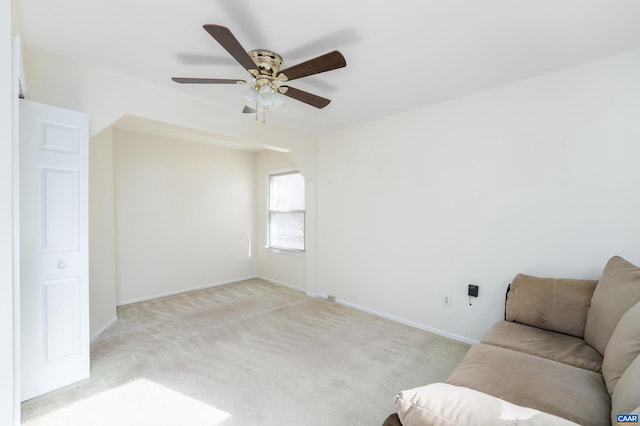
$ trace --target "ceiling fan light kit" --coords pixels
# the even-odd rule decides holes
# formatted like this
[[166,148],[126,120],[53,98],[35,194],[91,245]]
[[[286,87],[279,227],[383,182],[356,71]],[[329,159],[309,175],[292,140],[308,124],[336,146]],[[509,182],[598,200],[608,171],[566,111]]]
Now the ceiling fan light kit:
[[257,121],[258,119],[258,113],[262,111],[263,119],[263,124],[265,121],[266,111],[271,111],[285,104],[283,96],[279,93],[279,88],[272,83],[258,80],[256,80],[248,90],[243,97],[246,107],[242,112],[249,113],[255,113]]
[[252,75],[250,81],[229,79],[191,78],[172,77],[173,82],[184,84],[251,84],[250,88],[245,94],[243,98],[245,105],[242,113],[256,113],[256,121],[260,110],[263,115],[263,124],[265,121],[266,111],[275,109],[283,105],[284,101],[283,95],[320,109],[326,107],[331,101],[325,98],[289,86],[279,85],[279,83],[288,81],[341,68],[346,66],[346,61],[339,51],[333,51],[280,71],[284,62],[281,55],[265,49],[257,49],[247,52],[241,45],[229,29],[223,26],[214,24],[207,24],[202,27],[241,65]]

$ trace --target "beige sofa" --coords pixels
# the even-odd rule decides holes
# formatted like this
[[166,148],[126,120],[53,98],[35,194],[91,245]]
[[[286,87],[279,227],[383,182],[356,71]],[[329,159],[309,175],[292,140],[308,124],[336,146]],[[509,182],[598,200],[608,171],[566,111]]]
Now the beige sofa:
[[396,396],[396,411],[383,425],[492,425],[617,425],[617,414],[640,413],[640,269],[618,256],[609,259],[600,281],[540,278],[519,274],[514,278],[507,295],[505,320],[497,323],[488,331],[480,343],[473,345],[445,383],[438,383],[403,391]]

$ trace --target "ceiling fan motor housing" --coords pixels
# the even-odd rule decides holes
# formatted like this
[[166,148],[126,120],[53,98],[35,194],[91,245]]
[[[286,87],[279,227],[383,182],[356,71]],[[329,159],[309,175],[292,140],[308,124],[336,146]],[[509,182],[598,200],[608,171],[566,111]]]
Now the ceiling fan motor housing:
[[257,66],[260,74],[275,77],[279,71],[281,67],[283,62],[282,57],[278,54],[274,52],[264,49],[255,49],[248,52],[250,57]]

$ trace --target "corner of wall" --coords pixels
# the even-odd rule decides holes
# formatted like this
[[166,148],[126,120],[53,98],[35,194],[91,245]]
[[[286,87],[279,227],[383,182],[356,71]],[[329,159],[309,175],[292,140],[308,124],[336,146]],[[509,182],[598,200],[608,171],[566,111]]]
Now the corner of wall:
[[89,235],[90,245],[89,249],[90,293],[90,335],[95,336],[108,327],[117,315],[116,308],[116,272],[115,239],[114,196],[113,152],[113,128],[108,127],[91,138],[89,144]]

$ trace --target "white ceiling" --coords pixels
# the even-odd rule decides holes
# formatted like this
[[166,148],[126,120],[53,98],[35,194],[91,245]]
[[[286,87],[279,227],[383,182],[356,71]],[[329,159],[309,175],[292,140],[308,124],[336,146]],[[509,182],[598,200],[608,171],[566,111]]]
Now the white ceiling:
[[377,2],[358,0],[326,0],[319,2],[284,0],[91,0],[19,0],[25,46],[130,77],[161,88],[200,99],[240,113],[245,86],[225,85],[178,85],[170,80],[171,76],[245,79],[248,75],[203,28],[202,24],[213,23],[228,26],[245,49],[266,48],[282,54],[287,67],[335,49],[341,50],[347,61],[346,68],[294,81],[289,85],[332,99],[332,103],[322,111],[288,98],[285,106],[269,115],[268,120],[314,134],[330,132],[382,117],[527,78],[640,47],[640,0],[404,0]]

